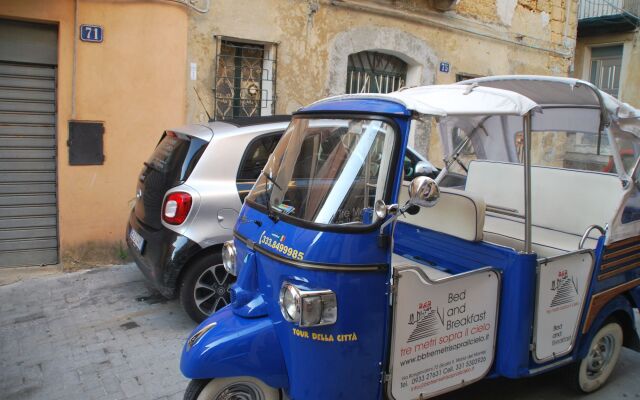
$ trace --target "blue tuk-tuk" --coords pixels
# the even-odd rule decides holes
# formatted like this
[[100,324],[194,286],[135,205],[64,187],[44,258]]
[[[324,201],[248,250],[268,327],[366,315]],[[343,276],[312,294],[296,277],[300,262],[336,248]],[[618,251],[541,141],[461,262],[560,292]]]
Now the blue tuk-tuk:
[[[457,84],[411,88],[384,95],[367,94],[338,96],[320,101],[298,111],[242,207],[233,237],[222,250],[226,270],[237,276],[230,305],[208,318],[191,334],[182,352],[181,371],[191,380],[184,399],[309,399],[426,399],[489,377],[519,378],[570,365],[577,389],[590,393],[603,385],[615,366],[622,346],[640,350],[634,311],[640,304],[640,112],[581,80],[535,76],[505,76],[474,79]],[[435,181],[405,163],[405,150],[417,132],[439,136],[444,160]]]

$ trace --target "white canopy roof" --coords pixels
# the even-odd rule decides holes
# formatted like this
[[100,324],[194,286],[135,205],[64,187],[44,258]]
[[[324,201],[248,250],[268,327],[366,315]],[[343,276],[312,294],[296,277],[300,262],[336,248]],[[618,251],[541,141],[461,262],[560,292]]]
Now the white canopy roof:
[[566,108],[598,110],[605,121],[631,118],[636,119],[640,117],[640,110],[619,101],[588,82],[572,78],[528,75],[506,75],[472,79],[451,85],[437,85],[407,88],[387,94],[354,94],[335,96],[318,101],[317,103],[345,99],[380,99],[391,100],[402,104],[408,109],[424,114],[444,117],[448,116],[499,115],[524,115],[528,112],[537,108],[544,109],[559,109]]
[[623,103],[606,93],[601,91],[589,82],[572,78],[528,75],[506,75],[478,78],[464,81],[459,84],[464,85],[475,84],[485,87],[491,87],[515,92],[527,97],[544,108],[560,107],[565,108],[593,108],[602,109],[606,120],[613,119],[636,118],[640,116],[640,110],[636,109],[627,103]]
[[517,115],[522,116],[539,107],[534,101],[520,94],[506,90],[487,87],[477,87],[470,85],[437,85],[411,88],[390,93],[386,96],[401,101],[409,109],[425,114],[438,116],[483,115]]
[[[523,129],[522,116],[532,111],[532,130],[543,132],[553,131],[579,132],[587,134],[605,134],[612,149],[617,170],[624,179],[628,178],[619,152],[622,147],[635,149],[635,154],[640,154],[640,110],[619,101],[588,82],[571,78],[543,76],[509,75],[473,79],[450,85],[437,85],[409,88],[386,94],[357,94],[337,96],[319,101],[355,99],[380,99],[394,101],[417,113],[438,117],[440,121],[440,132],[445,155],[450,155],[453,150],[453,133],[461,131],[471,137],[477,155],[488,159],[512,161],[518,160],[513,138]],[[481,130],[485,135],[474,135]]]
[[501,89],[468,85],[461,85],[442,85],[426,86],[409,88],[386,94],[353,94],[336,96],[321,100],[317,103],[328,101],[347,99],[377,99],[390,100],[402,104],[408,109],[423,114],[441,117],[456,116],[493,115],[507,115],[522,116],[539,107],[535,102],[520,94]]

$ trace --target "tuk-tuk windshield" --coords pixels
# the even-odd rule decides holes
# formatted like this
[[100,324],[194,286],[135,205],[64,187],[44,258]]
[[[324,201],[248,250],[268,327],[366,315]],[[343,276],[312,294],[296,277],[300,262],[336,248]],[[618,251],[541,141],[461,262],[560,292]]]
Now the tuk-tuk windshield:
[[363,225],[375,222],[375,215],[372,211],[375,201],[383,197],[387,183],[396,134],[393,127],[385,121],[362,119],[339,119],[295,118],[270,158],[248,197],[246,201],[268,208],[269,212],[319,224],[344,224]]

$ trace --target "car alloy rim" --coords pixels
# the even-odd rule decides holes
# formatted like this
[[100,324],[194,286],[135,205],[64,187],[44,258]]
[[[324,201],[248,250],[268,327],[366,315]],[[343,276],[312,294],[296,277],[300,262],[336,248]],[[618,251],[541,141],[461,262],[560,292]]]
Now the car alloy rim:
[[591,348],[587,357],[587,376],[591,379],[595,379],[600,376],[611,360],[616,344],[616,338],[611,334],[607,334],[600,338]]
[[238,383],[234,383],[226,387],[216,396],[215,400],[263,400],[264,398],[262,392],[258,387],[258,386],[250,382],[240,382]]
[[194,298],[197,308],[206,315],[210,315],[230,303],[230,296],[229,289],[232,282],[232,278],[227,272],[222,264],[217,264],[206,269],[197,279],[194,289]]

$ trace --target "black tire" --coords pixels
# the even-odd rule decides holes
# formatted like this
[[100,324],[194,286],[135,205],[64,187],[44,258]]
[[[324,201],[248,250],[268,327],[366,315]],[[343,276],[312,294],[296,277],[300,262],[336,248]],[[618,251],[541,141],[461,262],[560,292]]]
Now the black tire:
[[184,395],[183,400],[196,400],[199,395],[205,386],[208,384],[209,380],[191,380],[188,385]]
[[231,377],[229,378],[220,378],[209,380],[191,380],[187,388],[183,400],[210,400],[233,399],[237,397],[233,394],[243,393],[242,398],[254,400],[281,400],[281,394],[279,390],[268,386],[258,379],[250,377]]
[[201,257],[195,260],[186,266],[187,270],[184,275],[180,285],[179,295],[181,304],[186,313],[195,321],[200,323],[213,313],[230,303],[230,287],[235,281],[235,277],[228,274],[224,269],[220,252],[215,252]]
[[576,390],[581,393],[591,393],[599,389],[606,384],[617,363],[623,343],[623,330],[620,324],[616,321],[610,321],[602,326],[594,336],[589,345],[589,351],[586,357],[573,364],[569,370],[572,377],[573,384]]

